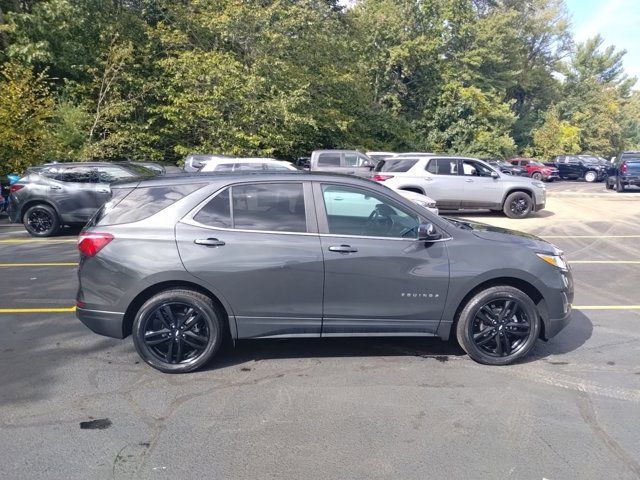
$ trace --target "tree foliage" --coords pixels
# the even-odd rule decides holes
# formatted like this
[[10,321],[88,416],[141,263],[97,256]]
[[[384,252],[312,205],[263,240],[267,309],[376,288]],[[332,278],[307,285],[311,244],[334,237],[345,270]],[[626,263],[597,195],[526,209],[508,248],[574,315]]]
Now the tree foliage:
[[1,78],[0,174],[48,159],[128,158],[178,161],[191,151],[295,158],[317,148],[344,147],[383,150],[427,150],[502,158],[526,150],[544,158],[560,153],[587,151],[607,156],[640,143],[640,101],[622,67],[624,54],[598,37],[574,46],[563,0],[358,0],[347,5],[336,0],[192,0],[178,3],[170,0],[0,0],[0,62],[4,72]]

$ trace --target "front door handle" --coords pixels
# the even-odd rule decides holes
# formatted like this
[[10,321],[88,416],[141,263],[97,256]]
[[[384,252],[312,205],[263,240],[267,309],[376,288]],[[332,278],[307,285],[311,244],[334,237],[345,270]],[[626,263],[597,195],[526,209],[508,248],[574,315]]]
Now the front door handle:
[[338,246],[330,246],[328,251],[343,253],[354,253],[358,251],[358,249],[349,245],[342,245]]
[[198,239],[194,240],[194,243],[198,245],[202,245],[212,247],[224,246],[226,242],[216,239],[218,238],[207,238],[205,239]]
[[49,187],[51,188],[49,189],[56,190],[61,190],[61,187],[59,186],[53,185]]
[[473,179],[466,179],[465,181],[469,183],[473,182]]
[[98,190],[98,193],[108,193],[112,192],[108,189],[102,189]]

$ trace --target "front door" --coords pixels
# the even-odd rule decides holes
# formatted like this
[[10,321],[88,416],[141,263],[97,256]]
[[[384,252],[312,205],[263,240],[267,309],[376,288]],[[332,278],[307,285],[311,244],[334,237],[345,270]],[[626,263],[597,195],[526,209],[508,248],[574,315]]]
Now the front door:
[[98,179],[95,167],[85,165],[79,165],[65,166],[55,173],[49,186],[49,197],[56,205],[64,223],[86,223],[103,203],[98,195]]
[[464,159],[462,162],[462,175],[464,178],[464,189],[463,189],[461,206],[471,208],[486,208],[497,209],[501,208],[502,198],[502,183],[499,178],[492,178],[493,170],[482,163],[474,160]]
[[393,335],[433,335],[436,331],[445,303],[449,279],[449,263],[445,241],[427,244],[416,239],[420,217],[411,210],[380,193],[365,188],[331,183],[315,183],[314,188],[325,268],[322,336]]
[[315,212],[307,210],[312,203],[310,186],[297,182],[263,183],[240,183],[215,194],[207,204],[177,225],[176,236],[180,256],[187,271],[206,282],[213,291],[224,298],[231,306],[236,321],[238,338],[248,338],[291,336],[320,337],[323,287],[323,261],[319,238],[315,230]]

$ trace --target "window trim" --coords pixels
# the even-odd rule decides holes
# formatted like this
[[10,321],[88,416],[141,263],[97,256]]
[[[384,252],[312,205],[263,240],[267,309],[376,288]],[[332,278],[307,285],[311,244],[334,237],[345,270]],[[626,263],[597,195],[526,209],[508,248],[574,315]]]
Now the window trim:
[[426,221],[433,223],[431,220],[424,217],[412,208],[408,208],[404,203],[400,202],[386,194],[360,185],[355,185],[329,181],[313,181],[313,192],[315,200],[316,212],[318,223],[319,236],[324,237],[332,237],[362,239],[387,240],[410,242],[420,241],[416,238],[389,237],[385,236],[373,236],[329,233],[328,219],[326,213],[322,188],[323,185],[327,185],[352,188],[365,190],[389,200],[390,203],[396,204],[400,204],[404,210],[408,210],[418,217],[420,225]]
[[[433,157],[429,158],[424,167],[424,171],[428,174],[435,177],[443,176],[444,177],[455,177],[462,176],[461,173],[462,163],[462,159],[454,157]],[[452,160],[456,161],[457,173],[455,174],[447,174],[433,173],[428,170],[429,166],[432,161],[436,161],[439,160]]]
[[[315,210],[313,204],[313,197],[310,182],[297,180],[297,181],[284,180],[280,181],[268,180],[270,181],[249,181],[226,184],[216,190],[199,203],[180,220],[180,223],[216,231],[222,231],[246,233],[276,234],[289,235],[318,236],[318,227]],[[232,189],[234,186],[257,185],[268,185],[270,184],[301,184],[303,188],[303,197],[305,206],[306,228],[307,232],[291,232],[264,230],[258,230],[218,227],[204,224],[197,221],[194,218],[211,200],[221,193],[228,189],[230,197],[230,218],[233,226]]]

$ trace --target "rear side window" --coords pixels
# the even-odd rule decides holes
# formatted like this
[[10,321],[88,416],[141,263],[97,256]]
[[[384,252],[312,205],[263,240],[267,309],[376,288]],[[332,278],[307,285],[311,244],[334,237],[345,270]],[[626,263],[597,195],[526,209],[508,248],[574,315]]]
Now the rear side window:
[[458,175],[458,163],[457,159],[431,159],[426,169],[430,173],[437,175]]
[[318,159],[318,166],[340,166],[340,153],[320,153]]
[[418,160],[404,159],[393,160],[391,159],[384,160],[380,160],[375,170],[385,172],[406,172],[416,164]]
[[307,232],[303,187],[300,183],[284,183],[282,184],[255,184],[234,186],[223,191],[210,201],[194,216],[194,220],[202,224],[215,227],[262,231],[289,232]]
[[[104,225],[110,225],[137,222],[157,213],[164,209],[198,189],[203,187],[205,184],[186,184],[182,185],[174,185],[137,188],[124,196],[119,202],[115,203],[114,198],[104,206],[101,212],[101,218],[95,222]],[[127,189],[114,189],[114,192],[120,190],[129,190]]]
[[62,168],[53,175],[54,169],[51,170],[54,179],[62,182],[73,183],[98,183],[97,171],[93,167],[79,166],[77,167],[72,167]]

